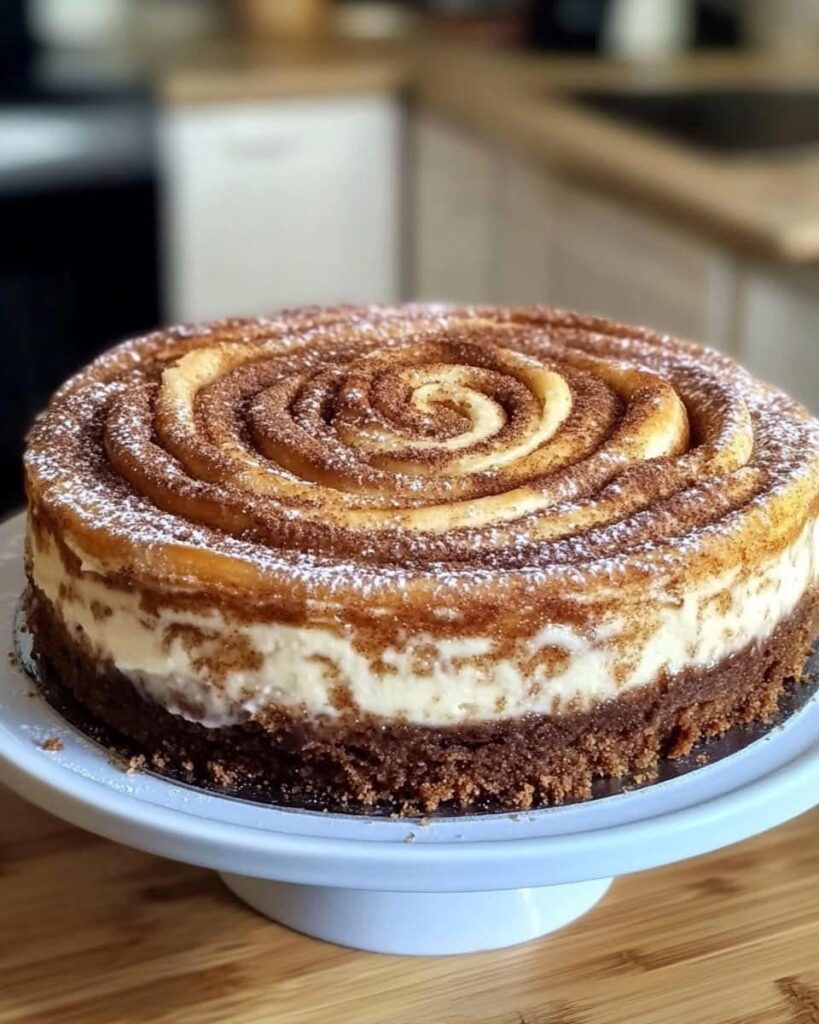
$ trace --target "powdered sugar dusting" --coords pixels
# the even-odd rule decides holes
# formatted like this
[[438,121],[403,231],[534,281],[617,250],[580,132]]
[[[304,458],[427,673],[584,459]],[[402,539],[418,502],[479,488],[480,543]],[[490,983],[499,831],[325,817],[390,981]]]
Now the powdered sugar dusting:
[[[34,514],[59,523],[75,549],[144,580],[173,574],[177,587],[197,587],[204,573],[234,565],[237,584],[245,577],[299,601],[343,602],[351,596],[409,607],[420,588],[432,604],[453,604],[453,594],[512,591],[538,599],[642,580],[669,587],[693,572],[718,570],[787,543],[816,512],[819,492],[819,426],[794,401],[754,379],[725,356],[645,331],[559,311],[379,307],[296,311],[276,317],[175,328],[126,343],[108,352],[62,387],[31,432],[25,467]],[[190,391],[190,405],[163,401],[163,371],[193,352],[246,345],[249,356]],[[460,443],[473,430],[475,442]]]

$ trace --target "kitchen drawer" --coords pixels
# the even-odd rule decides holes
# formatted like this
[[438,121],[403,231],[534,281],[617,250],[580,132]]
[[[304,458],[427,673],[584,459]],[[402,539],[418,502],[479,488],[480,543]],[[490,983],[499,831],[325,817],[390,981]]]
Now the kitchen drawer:
[[167,257],[169,266],[169,304],[176,318],[195,319],[234,314],[261,314],[279,307],[315,303],[390,301],[399,296],[399,178],[400,114],[397,102],[385,97],[346,97],[342,99],[299,99],[170,110],[165,117],[163,141]]

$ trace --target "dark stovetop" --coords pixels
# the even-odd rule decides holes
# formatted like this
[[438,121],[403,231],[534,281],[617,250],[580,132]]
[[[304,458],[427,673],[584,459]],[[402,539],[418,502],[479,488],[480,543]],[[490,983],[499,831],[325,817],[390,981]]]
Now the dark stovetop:
[[20,54],[7,54],[0,46],[0,107],[47,107],[96,105],[149,100],[151,96],[150,80],[143,68],[129,60],[127,54],[108,53],[104,51],[78,52],[40,49]]

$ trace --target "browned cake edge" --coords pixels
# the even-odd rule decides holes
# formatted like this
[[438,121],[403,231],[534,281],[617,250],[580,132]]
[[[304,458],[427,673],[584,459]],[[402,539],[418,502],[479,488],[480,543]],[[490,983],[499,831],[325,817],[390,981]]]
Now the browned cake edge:
[[591,710],[556,717],[541,715],[455,727],[432,727],[346,714],[331,722],[317,722],[282,711],[267,715],[264,725],[254,721],[215,730],[184,719],[143,696],[115,666],[94,659],[82,644],[70,635],[50,603],[37,591],[30,593],[28,615],[40,672],[69,691],[89,713],[129,740],[153,767],[199,785],[222,786],[230,792],[245,783],[274,803],[350,811],[377,808],[403,813],[430,812],[445,806],[458,810],[527,808],[589,797],[594,778],[653,773],[660,759],[682,757],[700,739],[726,731],[736,724],[772,718],[786,683],[802,673],[811,642],[819,628],[819,589],[814,588],[768,637],[707,668],[687,671],[624,694]]

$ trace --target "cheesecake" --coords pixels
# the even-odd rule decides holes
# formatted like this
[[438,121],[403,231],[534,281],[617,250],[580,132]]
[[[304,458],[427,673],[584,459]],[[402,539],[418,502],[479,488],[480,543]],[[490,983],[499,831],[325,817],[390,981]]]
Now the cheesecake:
[[135,746],[156,769],[231,792],[245,784],[281,804],[333,810],[421,813],[529,808],[589,797],[595,780],[644,774],[739,723],[772,718],[785,687],[799,681],[819,620],[819,424],[800,405],[715,351],[638,328],[559,310],[418,306],[310,309],[161,330],[110,349],[61,387],[29,433],[26,450],[28,615],[39,665],[92,716]]

